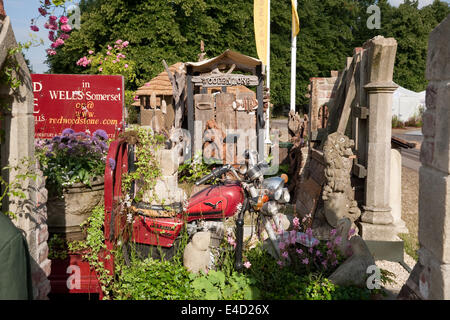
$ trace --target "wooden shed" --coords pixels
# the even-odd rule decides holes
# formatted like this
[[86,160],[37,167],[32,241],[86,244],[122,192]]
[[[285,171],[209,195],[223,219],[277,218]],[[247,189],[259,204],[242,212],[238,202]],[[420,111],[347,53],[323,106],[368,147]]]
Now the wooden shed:
[[[139,122],[140,125],[150,126],[157,131],[164,129],[169,130],[173,127],[175,112],[174,113],[173,93],[173,89],[168,75],[166,71],[163,71],[141,87],[136,91],[135,95],[139,97],[139,102],[132,103],[134,106],[139,107],[140,111]],[[173,73],[184,69],[184,63],[179,62],[170,66],[169,70]]]

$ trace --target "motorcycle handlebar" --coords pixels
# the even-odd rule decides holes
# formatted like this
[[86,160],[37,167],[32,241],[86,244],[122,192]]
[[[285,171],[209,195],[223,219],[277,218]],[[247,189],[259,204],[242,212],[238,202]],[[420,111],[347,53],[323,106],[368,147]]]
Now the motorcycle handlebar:
[[225,173],[230,169],[230,166],[228,165],[222,166],[224,167],[214,169],[211,173],[201,178],[195,182],[196,187],[197,186],[204,183],[209,180],[215,177],[219,177]]

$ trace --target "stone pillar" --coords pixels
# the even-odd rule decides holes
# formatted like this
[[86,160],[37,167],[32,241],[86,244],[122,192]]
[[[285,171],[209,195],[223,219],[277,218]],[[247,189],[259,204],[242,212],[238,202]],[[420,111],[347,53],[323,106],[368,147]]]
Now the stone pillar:
[[450,33],[450,15],[432,31],[429,37],[426,77],[429,82],[426,92],[426,110],[423,118],[424,122],[422,130],[424,137],[420,157],[422,165],[419,171],[419,261],[414,268],[407,282],[399,294],[399,299],[409,299],[413,298],[426,299],[450,299],[450,131],[449,127],[450,115],[450,46],[447,38]]
[[11,167],[20,166],[21,170],[2,170],[2,176],[5,181],[13,183],[19,173],[24,174],[33,167],[39,176],[37,180],[29,179],[21,184],[21,190],[25,195],[25,200],[18,197],[3,198],[2,210],[16,213],[17,219],[13,219],[13,223],[22,231],[27,242],[30,255],[30,259],[34,299],[45,299],[50,289],[50,284],[47,278],[50,273],[50,260],[48,260],[48,248],[47,244],[48,232],[46,222],[46,204],[47,196],[45,188],[45,182],[40,171],[35,166],[33,162],[34,156],[34,121],[33,88],[30,74],[22,54],[18,53],[12,57],[8,56],[9,49],[16,47],[17,43],[8,16],[2,17],[3,6],[0,1],[0,67],[4,64],[6,59],[12,59],[19,68],[12,73],[13,77],[21,82],[20,86],[14,90],[3,83],[0,87],[0,101],[5,104],[6,109],[3,109],[3,117],[0,125],[5,134],[1,144],[1,167],[9,166]]
[[400,152],[396,149],[391,149],[391,155],[390,192],[390,203],[391,211],[393,219],[393,223],[396,228],[398,233],[409,233],[405,223],[402,219],[402,203],[401,199],[402,191],[402,158]]
[[364,211],[361,218],[361,228],[363,240],[397,240],[390,204],[390,175],[391,153],[391,114],[392,96],[397,86],[392,80],[397,44],[396,39],[378,36],[363,44],[369,59],[368,82],[364,87],[369,95],[367,100],[369,112],[368,145],[367,170]]

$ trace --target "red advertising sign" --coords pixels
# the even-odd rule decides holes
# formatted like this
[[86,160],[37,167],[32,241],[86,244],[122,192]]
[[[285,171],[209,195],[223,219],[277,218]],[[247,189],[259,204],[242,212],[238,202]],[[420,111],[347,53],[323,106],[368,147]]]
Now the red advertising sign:
[[118,131],[123,128],[124,84],[122,76],[86,75],[43,74],[32,74],[34,97],[35,138],[51,138],[62,133],[63,129],[70,128],[78,132],[93,132],[98,129],[104,129],[110,138],[115,138]]

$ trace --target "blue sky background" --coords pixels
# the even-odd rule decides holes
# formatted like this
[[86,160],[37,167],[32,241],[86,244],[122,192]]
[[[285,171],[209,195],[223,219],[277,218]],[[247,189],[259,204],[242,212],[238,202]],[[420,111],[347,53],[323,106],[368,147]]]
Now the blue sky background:
[[[49,48],[50,42],[47,38],[47,30],[43,28],[44,18],[42,17],[38,20],[37,25],[41,30],[37,33],[30,30],[30,20],[39,16],[37,9],[40,3],[39,0],[4,0],[5,11],[10,18],[16,38],[18,42],[26,42],[31,39],[31,34],[36,35],[36,41],[44,40],[44,46],[41,45],[30,49],[25,53],[26,58],[29,59],[34,73],[43,73],[48,70],[48,66],[45,64],[46,56],[45,50]],[[434,1],[432,0],[419,0],[420,7],[430,4]],[[388,0],[392,5],[397,6],[401,3],[403,3],[403,0]],[[450,3],[450,0],[443,0],[445,1]],[[80,1],[72,1],[77,3]]]

